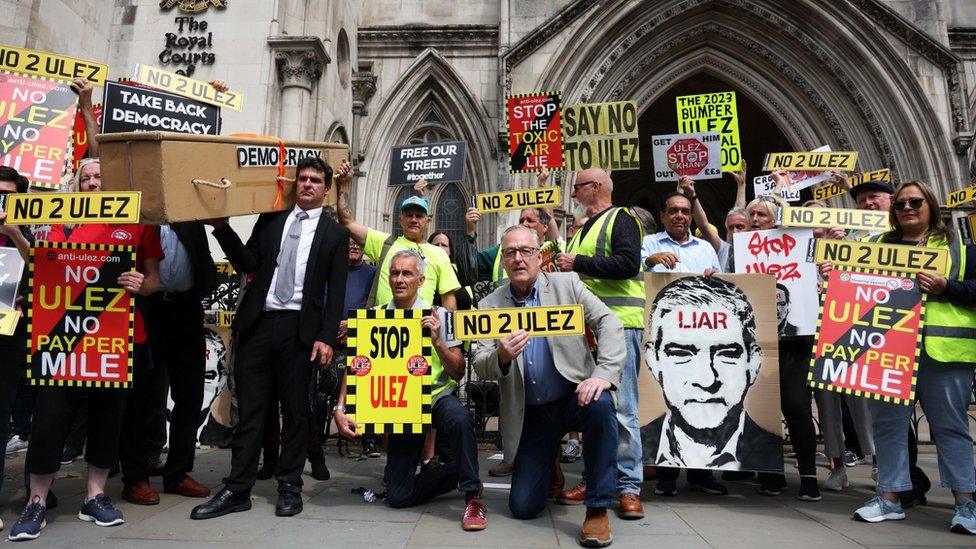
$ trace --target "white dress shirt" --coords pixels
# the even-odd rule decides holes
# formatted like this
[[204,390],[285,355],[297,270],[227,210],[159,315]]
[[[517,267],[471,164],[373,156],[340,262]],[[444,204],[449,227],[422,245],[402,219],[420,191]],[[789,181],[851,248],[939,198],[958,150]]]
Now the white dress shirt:
[[160,282],[159,290],[164,291],[185,292],[191,290],[194,282],[193,273],[193,267],[187,251],[176,234],[168,224],[162,224],[160,228],[160,241],[165,257],[159,264]]
[[[306,211],[308,218],[303,221],[296,257],[295,276],[295,290],[290,300],[283,303],[275,295],[274,289],[276,285],[279,272],[278,266],[276,266],[265,301],[264,310],[269,311],[291,310],[296,311],[301,310],[303,294],[303,287],[308,257],[319,218],[323,210],[322,206],[314,209]],[[285,223],[282,231],[280,244],[282,246],[292,224],[297,221],[297,214],[302,211],[296,204]]]
[[[711,244],[703,240],[690,235],[687,241],[680,244],[670,237],[666,230],[652,235],[645,236],[642,243],[641,258],[641,264],[646,271],[660,272],[703,273],[705,269],[710,268],[720,271],[722,270],[715,251]],[[660,252],[669,252],[678,256],[679,260],[674,269],[668,269],[664,264],[658,264],[651,267],[647,267],[646,260],[649,256]]]

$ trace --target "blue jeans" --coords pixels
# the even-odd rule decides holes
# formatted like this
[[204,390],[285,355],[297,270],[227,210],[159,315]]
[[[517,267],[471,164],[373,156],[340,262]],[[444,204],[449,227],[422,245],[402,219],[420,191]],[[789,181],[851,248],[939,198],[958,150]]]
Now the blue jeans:
[[[968,493],[976,491],[976,473],[974,469],[973,442],[969,431],[967,409],[972,392],[974,368],[937,364],[923,354],[918,369],[916,396],[924,411],[938,452],[938,462],[942,486],[957,492]],[[902,492],[912,489],[909,467],[908,438],[906,434],[914,407],[870,400],[870,409],[874,417],[873,424],[878,470],[878,492]]]
[[616,488],[618,494],[629,493],[640,494],[643,478],[642,443],[638,413],[638,385],[637,378],[641,362],[641,343],[643,336],[643,330],[625,328],[625,342],[627,349],[627,359],[622,371],[622,376],[617,392],[616,413],[619,424],[619,439],[617,455],[617,475]]
[[576,394],[572,393],[554,402],[537,406],[526,406],[522,431],[514,465],[509,502],[510,510],[516,519],[532,519],[546,507],[547,495],[562,437],[569,431],[580,431],[583,438],[583,457],[588,480],[585,502],[587,507],[608,508],[613,500],[616,474],[616,456],[614,450],[618,445],[618,423],[615,416],[613,400],[609,392],[604,392],[600,398],[585,406],[579,406]]

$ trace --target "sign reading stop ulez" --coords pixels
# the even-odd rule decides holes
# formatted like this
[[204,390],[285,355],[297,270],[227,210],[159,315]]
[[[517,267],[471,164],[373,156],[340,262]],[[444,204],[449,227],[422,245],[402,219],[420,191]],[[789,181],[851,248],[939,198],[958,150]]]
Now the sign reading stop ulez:
[[652,141],[654,156],[655,181],[677,181],[679,176],[688,176],[698,179],[722,178],[721,137],[719,133],[680,134],[653,136]]

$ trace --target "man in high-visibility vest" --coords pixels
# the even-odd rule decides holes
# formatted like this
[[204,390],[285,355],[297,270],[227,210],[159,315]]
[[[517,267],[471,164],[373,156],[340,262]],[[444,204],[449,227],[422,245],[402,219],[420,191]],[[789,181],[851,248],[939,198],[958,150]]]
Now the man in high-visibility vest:
[[[640,263],[642,229],[628,209],[614,207],[611,200],[613,183],[606,171],[592,167],[577,174],[571,196],[577,200],[589,219],[570,241],[566,253],[557,254],[555,262],[560,271],[572,271],[578,273],[588,289],[600,298],[623,323],[628,356],[617,395],[617,415],[619,424],[618,469],[617,489],[619,500],[618,512],[621,518],[636,519],[645,517],[639,493],[643,478],[643,456],[638,415],[638,392],[637,379],[640,362],[640,348],[644,324],[643,319],[645,292]],[[579,485],[560,494],[556,501],[566,504],[578,504],[585,499],[585,481]]]

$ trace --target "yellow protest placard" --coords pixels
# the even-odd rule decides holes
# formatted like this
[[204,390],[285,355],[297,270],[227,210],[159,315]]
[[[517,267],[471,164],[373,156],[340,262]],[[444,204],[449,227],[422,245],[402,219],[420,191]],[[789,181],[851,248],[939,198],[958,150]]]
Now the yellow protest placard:
[[838,208],[816,208],[784,207],[780,209],[781,215],[780,225],[786,227],[799,227],[828,228],[837,227],[848,230],[862,230],[872,232],[886,231],[891,230],[888,211],[857,210]]
[[572,105],[564,107],[562,115],[564,163],[567,171],[579,171],[594,167],[610,170],[635,170],[640,168],[638,131],[638,114],[636,101],[623,101],[619,102]]
[[976,185],[972,185],[966,188],[949,192],[946,198],[946,206],[951,208],[965,204],[976,200]]
[[722,141],[722,172],[738,171],[741,167],[742,155],[738,122],[735,92],[729,91],[676,97],[677,119],[680,134],[708,132],[720,132]]
[[107,78],[108,66],[103,64],[62,55],[46,52],[14,47],[0,44],[0,69],[26,74],[50,78],[70,82],[76,78],[86,78],[95,85],[103,86]]
[[524,189],[478,194],[475,198],[475,207],[482,213],[497,212],[528,208],[535,208],[544,206],[557,207],[561,204],[560,187],[542,187],[544,188]]
[[235,311],[219,310],[217,313],[217,327],[222,328],[229,328],[232,326],[235,315]]
[[347,381],[346,413],[368,434],[420,434],[431,425],[432,388],[431,361],[433,350],[429,330],[421,325],[422,317],[430,314],[430,310],[394,309],[356,310],[355,316],[348,319],[347,346],[355,351],[349,353]]
[[119,192],[18,193],[6,195],[6,201],[0,201],[0,205],[8,215],[6,223],[13,225],[40,224],[68,224],[87,223],[132,224],[139,223],[141,194],[138,190]]
[[507,308],[478,310],[456,311],[447,328],[448,337],[461,341],[467,341],[487,339],[498,339],[519,330],[526,330],[533,336],[550,336],[579,335],[584,333],[584,316],[582,304],[560,306]]
[[948,266],[948,250],[943,248],[933,248],[896,244],[819,239],[816,241],[815,262],[831,261],[834,266],[858,267],[905,273],[915,273],[923,271],[934,272],[945,276]]
[[215,262],[216,269],[219,276],[229,277],[234,275],[235,273],[234,269],[230,262],[223,261],[225,262]]
[[5,336],[12,336],[14,333],[21,315],[20,312],[14,310],[0,309],[0,335]]
[[832,151],[828,152],[803,152],[771,153],[767,154],[762,168],[767,171],[773,171],[782,169],[796,171],[854,171],[858,155],[857,151]]
[[175,73],[137,63],[133,80],[142,84],[206,103],[239,111],[243,109],[243,94],[231,90],[219,91],[208,83],[196,80]]
[[[891,174],[889,169],[883,169],[872,171],[859,173],[848,178],[848,182],[852,188],[863,183],[870,181],[879,181],[891,184]],[[828,184],[820,187],[812,188],[813,200],[825,200],[842,195],[848,192],[844,187],[834,184]]]

